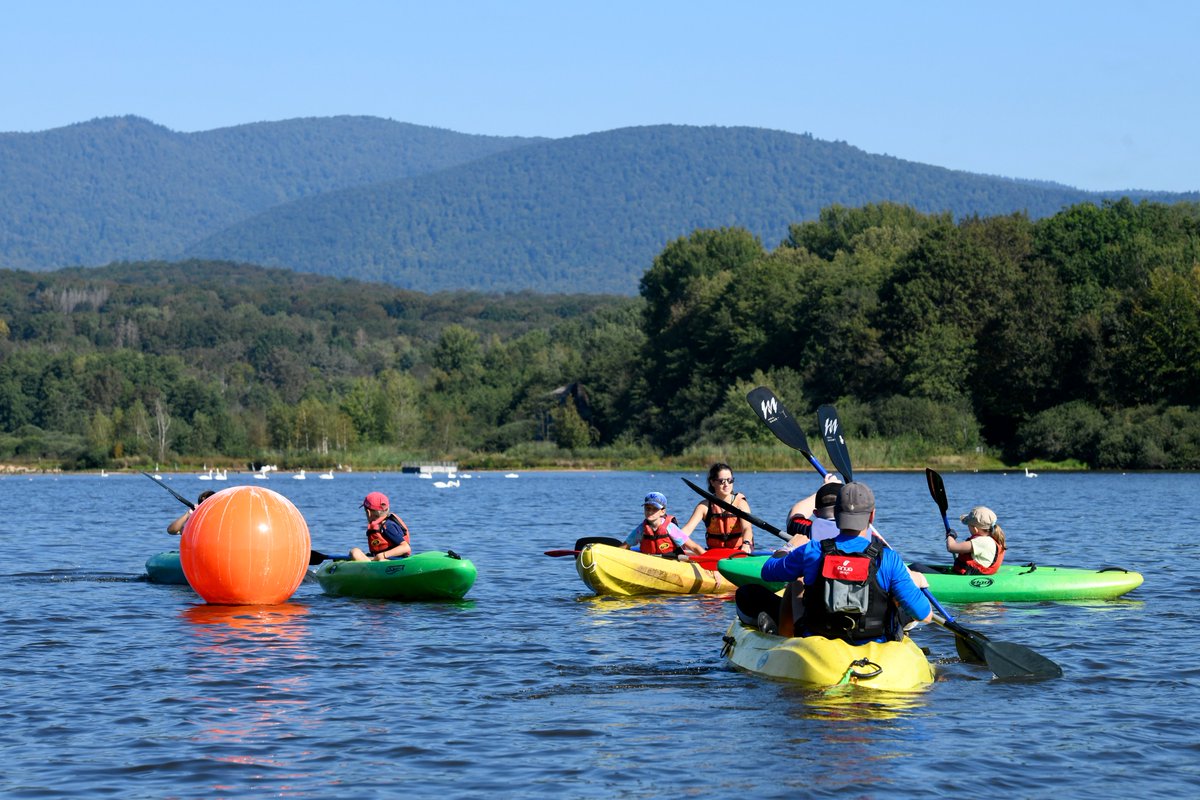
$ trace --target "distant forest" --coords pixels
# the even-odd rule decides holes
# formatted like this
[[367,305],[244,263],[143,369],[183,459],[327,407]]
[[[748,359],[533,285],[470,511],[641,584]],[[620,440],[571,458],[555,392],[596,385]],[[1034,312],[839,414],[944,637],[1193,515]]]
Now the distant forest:
[[1200,205],[1121,202],[1076,205],[1037,221],[1020,214],[961,219],[891,204],[825,208],[817,220],[792,224],[787,240],[771,250],[744,228],[701,229],[667,244],[640,278],[640,296],[420,294],[384,286],[218,262],[134,263],[42,273],[0,271],[0,460],[84,468],[199,462],[394,465],[411,457],[454,458],[465,464],[539,463],[648,452],[665,456],[759,445],[771,439],[746,406],[744,393],[757,384],[771,385],[799,419],[810,419],[817,404],[834,401],[856,442],[885,442],[894,462],[913,465],[936,454],[988,451],[1011,463],[1040,458],[1098,468],[1200,469]]

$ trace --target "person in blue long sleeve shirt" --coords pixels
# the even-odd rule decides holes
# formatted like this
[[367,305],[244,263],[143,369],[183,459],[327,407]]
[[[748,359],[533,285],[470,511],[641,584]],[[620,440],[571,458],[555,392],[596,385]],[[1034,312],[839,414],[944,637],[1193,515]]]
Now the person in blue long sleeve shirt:
[[[826,565],[828,549],[835,548],[838,553],[849,555],[867,553],[878,558],[875,574],[875,586],[871,593],[871,611],[863,614],[863,619],[887,618],[886,632],[880,635],[856,636],[853,630],[843,632],[841,637],[855,643],[899,638],[900,628],[892,606],[897,603],[910,618],[927,623],[933,616],[931,604],[913,580],[899,554],[873,541],[870,527],[874,518],[875,502],[872,490],[862,482],[851,482],[840,488],[834,516],[841,533],[826,542],[813,541],[781,557],[768,559],[762,567],[761,578],[774,582],[803,580],[805,587],[805,619],[796,622],[804,627],[801,635],[828,634],[828,627],[821,624],[840,617],[837,612],[827,611],[824,587],[831,573]],[[889,608],[879,608],[878,603],[886,603]]]

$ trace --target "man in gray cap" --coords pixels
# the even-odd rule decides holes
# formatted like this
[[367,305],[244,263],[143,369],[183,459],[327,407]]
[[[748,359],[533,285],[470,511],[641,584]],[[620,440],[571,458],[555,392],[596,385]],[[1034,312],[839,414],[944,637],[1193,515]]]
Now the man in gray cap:
[[933,617],[931,604],[914,582],[901,557],[870,534],[875,512],[875,497],[868,485],[851,481],[841,488],[834,507],[834,517],[840,532],[834,538],[811,542],[783,556],[768,559],[761,571],[762,580],[780,582],[802,579],[804,584],[803,619],[796,621],[796,633],[844,639],[852,644],[902,639],[901,619],[896,612],[896,602],[909,618],[927,622]]

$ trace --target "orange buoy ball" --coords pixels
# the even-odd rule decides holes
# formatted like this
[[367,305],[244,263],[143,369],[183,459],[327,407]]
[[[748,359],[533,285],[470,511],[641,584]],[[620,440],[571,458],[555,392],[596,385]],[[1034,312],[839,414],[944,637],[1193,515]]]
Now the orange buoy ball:
[[311,545],[308,527],[301,513],[288,499],[273,491],[255,486],[237,486],[222,490],[203,501],[187,521],[180,542],[181,565],[189,584],[207,603],[230,605],[274,605],[287,601],[303,579],[308,567]]

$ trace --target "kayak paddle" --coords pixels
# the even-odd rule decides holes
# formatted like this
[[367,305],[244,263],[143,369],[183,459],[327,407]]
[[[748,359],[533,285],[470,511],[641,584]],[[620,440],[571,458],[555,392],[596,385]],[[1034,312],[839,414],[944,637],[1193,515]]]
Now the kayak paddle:
[[825,477],[828,473],[810,450],[806,437],[799,425],[769,388],[761,386],[750,391],[745,399],[755,413],[781,442],[801,452],[821,476]]

